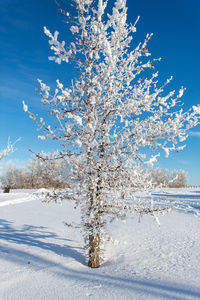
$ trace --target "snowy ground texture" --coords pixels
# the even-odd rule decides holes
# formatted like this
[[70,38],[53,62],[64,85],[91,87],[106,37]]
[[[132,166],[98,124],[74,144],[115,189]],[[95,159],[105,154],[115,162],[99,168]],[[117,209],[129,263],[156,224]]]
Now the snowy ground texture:
[[161,224],[160,229],[152,217],[144,217],[139,225],[137,216],[128,217],[127,222],[115,221],[108,227],[114,238],[121,243],[107,244],[104,252],[105,260],[100,269],[89,269],[85,263],[82,237],[78,230],[65,226],[64,222],[70,222],[79,218],[79,212],[73,209],[73,204],[65,203],[61,206],[53,203],[47,204],[42,203],[37,197],[33,197],[33,191],[13,191],[9,194],[0,193],[0,299],[7,300],[42,300],[93,299],[97,300],[108,299],[178,299],[200,299],[200,189],[172,189],[158,190],[151,193],[156,202],[161,202],[165,205],[174,205],[172,212],[160,218]]

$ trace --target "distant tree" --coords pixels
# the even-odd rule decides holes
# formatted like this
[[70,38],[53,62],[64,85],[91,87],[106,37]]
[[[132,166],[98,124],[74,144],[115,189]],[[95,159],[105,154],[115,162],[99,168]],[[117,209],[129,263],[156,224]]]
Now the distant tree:
[[160,186],[161,187],[168,187],[169,179],[169,171],[166,169],[156,168],[152,168],[150,172],[150,177],[151,175],[153,185],[156,187]]
[[12,189],[28,189],[49,188],[61,188],[68,187],[67,180],[65,177],[65,183],[61,173],[61,161],[57,160],[46,160],[44,161],[34,156],[30,161],[25,167],[21,168],[17,167],[12,163],[5,169],[0,179],[1,184],[4,188],[9,187]]
[[[50,87],[40,80],[42,103],[48,106],[47,111],[55,118],[56,124],[49,125],[41,118],[29,111],[27,105],[23,103],[24,111],[43,128],[45,134],[38,137],[44,140],[48,138],[59,141],[63,147],[58,157],[64,157],[71,166],[70,185],[70,194],[77,204],[81,204],[82,218],[82,224],[85,231],[86,248],[88,249],[88,265],[93,268],[100,266],[100,253],[103,241],[107,234],[105,230],[108,220],[118,217],[123,219],[129,211],[155,215],[162,209],[149,207],[141,207],[137,204],[134,191],[148,188],[152,185],[142,165],[152,166],[159,156],[158,148],[165,150],[166,157],[172,151],[181,151],[184,147],[179,144],[187,139],[187,130],[196,126],[199,122],[200,106],[194,106],[186,112],[179,106],[181,98],[184,92],[184,88],[180,89],[177,95],[172,91],[164,93],[165,86],[170,83],[171,77],[163,84],[159,84],[158,73],[153,65],[157,59],[149,59],[150,55],[147,45],[152,35],[147,34],[144,42],[139,44],[135,49],[131,50],[131,44],[137,21],[132,25],[127,25],[127,13],[126,0],[116,0],[111,14],[105,13],[108,1],[73,0],[76,13],[72,14],[61,9],[66,18],[66,23],[71,24],[70,30],[74,37],[73,41],[66,46],[65,42],[58,41],[58,32],[52,33],[44,26],[44,32],[49,38],[50,49],[54,51],[55,55],[48,58],[57,63],[72,61],[77,69],[77,75],[70,88],[65,87],[58,79],[55,91],[51,91]],[[57,194],[57,197],[65,198],[64,194]]]
[[[17,142],[21,139],[16,140],[15,143],[13,143],[12,145],[9,138],[8,140],[8,143],[6,148],[0,151],[0,161],[9,154],[13,153],[14,151],[14,146],[15,144]],[[5,186],[4,184],[4,192],[8,193],[10,191],[10,187],[9,185]]]
[[[62,188],[68,186],[67,181],[67,179],[64,180],[61,175],[63,167],[62,165],[66,163],[62,159],[56,160],[52,159],[53,156],[54,158],[54,154],[47,154],[43,153],[43,159],[39,158],[36,156],[33,157],[27,166],[27,172],[29,172],[31,180],[31,184],[32,188]],[[48,157],[48,159],[44,159],[44,157]]]
[[171,187],[177,188],[186,187],[187,185],[187,175],[185,171],[183,170],[175,170],[172,172],[168,172],[170,171],[166,169],[156,168],[152,168],[149,173],[154,187]]
[[10,163],[6,171],[4,176],[1,177],[1,182],[4,188],[5,187],[9,187],[10,189],[15,188],[15,177],[14,175],[15,171],[15,167],[14,165]]
[[10,163],[2,175],[0,179],[1,181],[1,183],[4,188],[8,187],[11,189],[16,189],[20,188],[21,189],[26,188],[30,188],[30,185],[27,186],[27,184],[29,180],[27,177],[27,175],[23,169],[19,168],[18,168],[12,163]]
[[174,170],[171,175],[170,178],[169,183],[169,187],[176,188],[183,188],[187,186],[187,175],[185,171],[183,170]]
[[[45,175],[47,175],[46,168],[43,166],[42,161],[35,156],[30,160],[30,161],[27,166],[27,172],[28,172],[30,176],[30,180],[31,188],[42,188],[47,187],[46,184],[47,180],[48,182],[48,177],[45,178]],[[45,184],[44,182],[45,180]]]

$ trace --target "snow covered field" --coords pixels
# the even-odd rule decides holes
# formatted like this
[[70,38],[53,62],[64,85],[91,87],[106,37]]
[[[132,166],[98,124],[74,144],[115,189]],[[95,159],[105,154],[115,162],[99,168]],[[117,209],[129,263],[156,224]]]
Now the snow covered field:
[[42,203],[37,197],[33,195],[33,191],[13,191],[9,194],[0,193],[0,300],[20,300],[95,299],[183,299],[200,299],[200,189],[175,189],[157,190],[151,193],[156,203],[161,202],[165,205],[174,205],[172,212],[160,218],[161,224],[160,229],[153,218],[146,216],[139,225],[137,215],[130,216],[125,224],[118,220],[110,224],[109,230],[116,241],[106,245],[104,254],[105,260],[100,269],[89,269],[85,262],[82,237],[79,230],[65,226],[64,222],[76,221],[79,217],[79,210],[73,210],[73,203],[65,203],[61,206],[53,203],[47,204]]

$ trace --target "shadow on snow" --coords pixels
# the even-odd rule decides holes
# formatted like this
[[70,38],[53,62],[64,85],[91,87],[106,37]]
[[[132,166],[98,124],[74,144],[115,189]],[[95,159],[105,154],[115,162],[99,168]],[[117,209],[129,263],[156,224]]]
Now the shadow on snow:
[[152,196],[163,197],[167,197],[167,198],[169,197],[174,198],[187,199],[185,200],[195,199],[200,200],[200,195],[186,194],[185,195],[181,194],[171,194],[165,193],[167,194],[163,193],[164,194],[160,193],[161,194],[157,193],[152,193]]
[[[12,223],[5,220],[0,219],[0,240],[3,240],[15,243],[16,244],[21,244],[26,245],[32,247],[37,247],[44,250],[48,250],[56,254],[64,256],[68,256],[73,258],[77,261],[84,263],[84,256],[77,250],[81,248],[75,248],[68,245],[71,240],[67,239],[61,238],[54,233],[46,230],[46,227],[39,226],[24,225],[21,229],[17,229],[12,227]],[[55,240],[60,240],[64,245],[55,244]],[[50,242],[50,238],[54,240],[54,242]]]
[[[165,299],[175,299],[177,300],[186,299],[187,296],[191,297],[200,298],[200,291],[196,292],[187,287],[169,282],[159,282],[142,280],[135,278],[124,278],[119,276],[109,275],[110,269],[105,264],[99,269],[86,269],[86,271],[80,270],[75,270],[55,261],[49,259],[49,258],[30,253],[28,251],[16,249],[11,246],[0,245],[0,252],[5,253],[4,259],[19,265],[26,266],[28,259],[31,263],[30,268],[35,271],[46,269],[51,273],[67,280],[75,280],[85,284],[91,283],[91,288],[95,283],[103,287],[113,287],[116,291],[120,290],[132,292],[137,292],[148,295],[151,295],[155,297],[165,297]],[[45,227],[40,227],[25,225],[19,230],[12,227],[12,223],[5,220],[0,220],[0,239],[18,244],[26,245],[32,247],[37,247],[45,250],[49,250],[57,254],[71,257],[82,264],[82,268],[86,268],[84,265],[84,256],[75,247],[57,245],[51,242],[48,242],[48,239],[52,238],[56,240],[61,240],[66,243],[72,240],[59,238],[55,233],[47,231]]]

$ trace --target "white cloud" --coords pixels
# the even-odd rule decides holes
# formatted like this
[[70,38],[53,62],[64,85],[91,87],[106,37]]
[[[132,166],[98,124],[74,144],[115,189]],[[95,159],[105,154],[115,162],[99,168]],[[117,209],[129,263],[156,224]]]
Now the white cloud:
[[176,161],[180,164],[187,166],[191,165],[191,161],[180,159],[179,159]]
[[195,132],[190,132],[190,135],[195,137],[200,138],[200,131],[193,131]]

